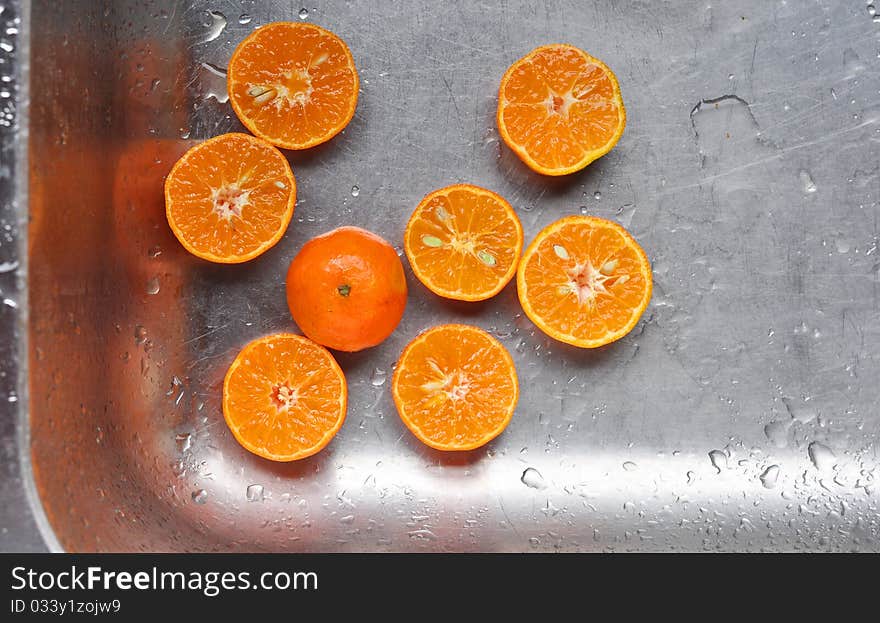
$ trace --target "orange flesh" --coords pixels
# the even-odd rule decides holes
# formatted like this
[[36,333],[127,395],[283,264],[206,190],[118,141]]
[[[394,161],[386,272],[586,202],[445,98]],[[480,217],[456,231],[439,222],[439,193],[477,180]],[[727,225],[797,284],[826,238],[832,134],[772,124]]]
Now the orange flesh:
[[410,220],[405,233],[405,249],[416,276],[432,291],[444,297],[461,300],[482,300],[497,294],[510,280],[515,272],[523,244],[522,228],[518,218],[508,203],[497,194],[475,186],[457,185],[435,191],[424,198],[416,209]]
[[258,28],[235,49],[228,70],[228,87],[232,106],[244,125],[252,132],[277,146],[290,149],[304,149],[327,141],[344,128],[353,116],[357,101],[359,81],[351,54],[344,42],[334,34],[313,24],[278,22]]
[[644,251],[620,225],[600,218],[575,216],[562,219],[544,229],[526,250],[518,272],[518,293],[525,312],[545,333],[564,342],[583,347],[601,346],[622,337],[634,327],[650,300],[652,285],[651,268]]
[[207,260],[225,263],[242,262],[257,256],[275,244],[285,232],[293,213],[296,187],[293,174],[287,161],[277,149],[261,140],[244,134],[233,133],[222,135],[196,145],[179,160],[167,178],[165,187],[166,213],[171,228],[184,247],[192,253]]
[[223,388],[223,412],[228,426],[241,445],[257,455],[276,461],[290,461],[310,456],[326,446],[342,425],[347,407],[347,387],[342,371],[328,351],[304,337],[292,334],[276,334],[256,340],[245,346],[228,370]]
[[497,120],[502,138],[530,167],[540,173],[551,175],[567,174],[578,170],[609,151],[618,140],[625,126],[625,111],[616,77],[606,65],[573,46],[557,44],[539,48],[512,65],[504,76],[500,87]]
[[501,433],[510,421],[518,399],[518,382],[512,358],[501,344],[480,328],[464,325],[442,325],[428,330],[420,335],[407,346],[400,358],[393,378],[392,391],[400,417],[417,438],[433,448],[443,450],[469,450],[483,445]]

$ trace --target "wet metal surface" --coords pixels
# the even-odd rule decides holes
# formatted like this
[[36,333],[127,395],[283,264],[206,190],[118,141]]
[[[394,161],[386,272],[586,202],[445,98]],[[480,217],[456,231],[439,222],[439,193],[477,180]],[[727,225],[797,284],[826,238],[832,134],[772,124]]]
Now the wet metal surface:
[[[311,2],[307,11],[282,2],[108,3],[33,3],[31,41],[30,173],[28,249],[29,371],[29,405],[33,460],[46,514],[62,546],[76,550],[704,550],[880,550],[880,384],[880,24],[864,2],[607,2],[405,3]],[[514,283],[486,304],[455,304],[437,299],[407,273],[411,292],[404,320],[392,337],[376,349],[338,357],[349,381],[348,421],[325,452],[292,465],[275,465],[241,450],[224,425],[219,400],[221,377],[240,346],[259,335],[292,328],[282,287],[287,264],[306,240],[341,224],[362,225],[399,245],[409,213],[428,191],[459,181],[497,190],[515,206],[529,241],[543,226],[567,214],[586,213],[614,219],[629,228],[653,262],[656,293],[644,317],[629,337],[598,351],[581,351],[549,340],[520,313]],[[236,44],[256,26],[279,19],[304,19],[332,29],[348,42],[360,73],[362,90],[355,118],[342,135],[322,147],[289,156],[297,179],[299,202],[287,236],[263,257],[242,266],[212,266],[183,253],[164,223],[161,186],[164,175],[189,142],[241,128],[226,99],[222,72]],[[506,66],[539,44],[570,42],[603,59],[617,73],[628,112],[628,126],[617,148],[579,174],[556,180],[534,175],[499,141],[494,121],[497,85]],[[482,450],[449,456],[423,447],[398,420],[386,381],[403,346],[422,329],[440,322],[469,322],[493,332],[513,354],[524,392],[508,431]]]

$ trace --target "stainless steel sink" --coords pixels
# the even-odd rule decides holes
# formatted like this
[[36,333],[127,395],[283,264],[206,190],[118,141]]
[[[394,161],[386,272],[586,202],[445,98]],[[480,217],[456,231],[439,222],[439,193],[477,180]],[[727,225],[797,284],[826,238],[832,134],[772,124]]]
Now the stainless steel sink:
[[[0,236],[0,393],[0,549],[95,551],[381,551],[880,550],[880,383],[880,24],[862,2],[482,3],[312,2],[306,12],[290,2],[57,2],[7,3],[0,38],[0,107],[2,142]],[[520,312],[513,283],[489,303],[468,305],[440,301],[407,273],[411,294],[404,320],[389,341],[364,353],[338,355],[351,389],[348,418],[338,437],[318,456],[292,464],[273,464],[241,450],[223,423],[219,400],[223,372],[243,343],[269,332],[294,329],[283,293],[285,268],[305,240],[341,224],[359,225],[399,243],[407,217],[425,192],[461,180],[502,193],[517,208],[528,238],[562,215],[585,212],[619,220],[633,232],[653,261],[656,294],[644,318],[628,338],[595,352],[572,349],[543,336]],[[241,266],[211,266],[184,253],[164,223],[162,179],[180,153],[194,141],[241,128],[225,98],[223,68],[236,44],[260,23],[301,18],[340,33],[352,49],[363,82],[357,115],[344,133],[323,147],[289,155],[299,186],[298,208],[286,237],[263,257]],[[494,122],[497,84],[505,68],[536,45],[557,41],[575,43],[606,61],[620,77],[629,123],[618,147],[580,174],[556,180],[533,175],[500,143]],[[447,455],[423,447],[399,422],[385,380],[404,345],[423,327],[450,321],[474,323],[496,334],[514,355],[524,392],[508,431],[483,450]]]

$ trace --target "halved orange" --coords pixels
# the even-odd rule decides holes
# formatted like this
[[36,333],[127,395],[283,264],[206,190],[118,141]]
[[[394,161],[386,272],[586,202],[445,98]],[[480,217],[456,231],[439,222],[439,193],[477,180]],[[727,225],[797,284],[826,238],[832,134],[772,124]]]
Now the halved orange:
[[572,45],[554,44],[540,47],[514,63],[503,76],[499,90],[497,123],[500,134],[507,145],[534,171],[547,175],[566,175],[580,170],[612,149],[625,128],[626,116],[618,82],[613,72],[601,61]]
[[276,148],[262,140],[242,133],[228,133],[206,140],[187,151],[173,167],[165,182],[166,217],[174,234],[187,250],[200,258],[219,263],[239,263],[255,258],[276,244],[286,231],[294,210],[296,195],[296,185],[293,173],[286,159]]
[[345,43],[333,33],[314,24],[277,21],[258,28],[239,44],[230,60],[227,79],[230,102],[241,122],[253,133],[279,147],[296,150],[309,148],[329,140],[343,129],[353,117],[358,99],[359,79],[351,53]]
[[333,357],[325,348],[299,335],[283,333],[266,336],[251,342],[242,349],[231,365],[224,380],[222,405],[225,421],[236,439],[244,448],[261,457],[276,461],[293,461],[313,455],[326,446],[339,430],[344,420],[347,406],[347,385],[342,371]]
[[526,250],[519,266],[517,276],[518,295],[524,312],[547,335],[563,342],[584,348],[599,347],[621,338],[635,326],[650,301],[652,289],[651,267],[644,251],[626,230],[617,223],[593,216],[570,216],[554,222],[539,233]]
[[393,376],[392,393],[401,419],[414,435],[427,445],[439,450],[469,450],[482,446],[500,434],[511,420],[519,395],[518,381],[512,357],[500,342],[481,329],[466,325],[450,324],[434,327],[420,334],[404,349]]
[[508,202],[494,192],[468,184],[458,184],[430,192],[419,204],[410,218],[404,234],[404,248],[415,275],[430,291],[447,298],[466,301],[485,300],[500,292],[514,275],[523,245],[523,232],[519,219]]

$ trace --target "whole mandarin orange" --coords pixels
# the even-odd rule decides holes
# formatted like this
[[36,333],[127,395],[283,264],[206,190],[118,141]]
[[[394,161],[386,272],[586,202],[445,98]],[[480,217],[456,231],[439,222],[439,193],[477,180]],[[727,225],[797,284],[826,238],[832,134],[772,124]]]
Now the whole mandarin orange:
[[353,352],[377,345],[391,334],[403,316],[406,303],[407,287],[402,264],[394,248],[382,238],[361,228],[348,226],[336,229],[307,242],[292,261],[288,270],[286,287],[288,304],[293,318],[305,335],[314,341],[332,349]]

